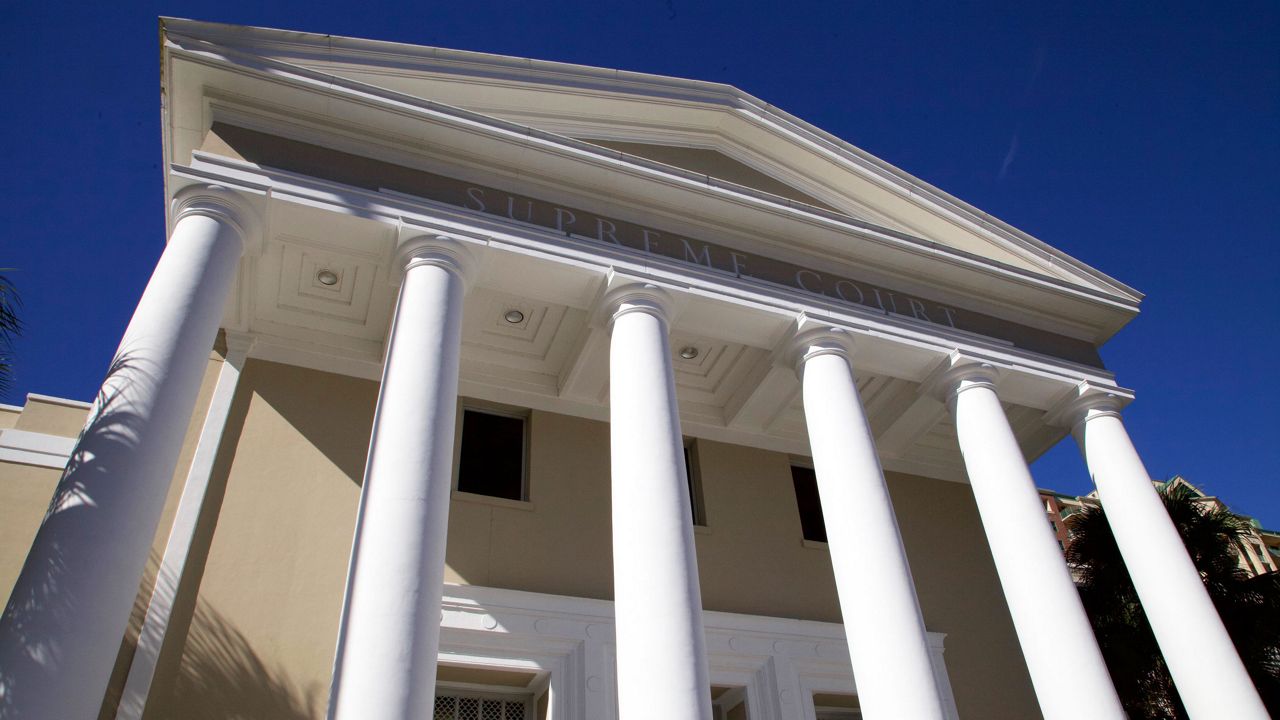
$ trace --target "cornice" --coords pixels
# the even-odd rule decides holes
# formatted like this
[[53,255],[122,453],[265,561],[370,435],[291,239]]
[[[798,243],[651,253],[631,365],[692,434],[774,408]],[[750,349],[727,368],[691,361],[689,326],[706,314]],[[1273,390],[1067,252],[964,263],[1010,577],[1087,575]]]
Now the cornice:
[[[1135,308],[1106,293],[1023,269],[824,210],[658,163],[496,118],[270,60],[254,57],[246,58],[255,68],[216,53],[214,47],[197,50],[174,49],[174,54],[213,67],[252,76],[272,82],[299,86],[310,92],[322,93],[400,114],[460,128],[472,133],[491,134],[507,141],[538,149],[578,162],[585,162],[630,176],[710,196],[762,212],[869,241],[898,252],[906,252],[1032,288],[1117,309],[1129,314],[1137,312]],[[790,248],[829,255],[831,250],[793,242]],[[368,129],[349,125],[345,129],[348,135],[368,134]],[[971,293],[952,285],[952,290],[966,296]]]
[[621,248],[616,248],[489,215],[478,215],[453,206],[410,196],[372,192],[282,171],[266,170],[227,158],[211,157],[190,167],[172,165],[169,173],[183,183],[212,183],[250,192],[265,192],[276,199],[395,224],[423,225],[454,236],[486,237],[491,247],[512,247],[580,265],[594,265],[604,274],[613,266],[619,275],[688,292],[712,294],[791,316],[800,311],[816,322],[825,323],[915,346],[932,348],[942,355],[959,346],[964,353],[999,359],[1001,363],[1061,384],[1075,385],[1081,377],[1090,379],[1091,386],[1127,394],[1114,386],[1114,375],[1106,370],[1017,348],[1007,343],[965,331],[936,325],[924,328],[904,318],[881,314],[814,295],[798,296],[794,291],[747,278],[736,277]]
[[[920,179],[738,88],[725,84],[564,63],[346,37],[217,24],[165,18],[161,21],[167,36],[237,47],[249,52],[272,51],[302,60],[357,66],[364,72],[391,67],[396,74],[454,77],[477,83],[536,85],[546,90],[592,95],[622,95],[660,100],[667,104],[682,102],[738,110],[737,117],[745,118],[793,146],[801,146],[865,178],[872,178],[931,212],[985,234],[1032,261],[1067,267],[1137,304],[1142,293],[1026,233]],[[282,63],[300,69],[295,63]]]

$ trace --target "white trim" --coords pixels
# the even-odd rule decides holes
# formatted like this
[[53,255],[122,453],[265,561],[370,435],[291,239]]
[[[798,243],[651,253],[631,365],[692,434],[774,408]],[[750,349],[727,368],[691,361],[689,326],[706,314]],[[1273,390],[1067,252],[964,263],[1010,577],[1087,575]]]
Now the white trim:
[[[603,274],[610,267],[641,277],[667,279],[695,292],[708,294],[724,301],[751,305],[790,316],[800,312],[847,327],[856,334],[880,337],[893,342],[930,349],[941,357],[959,351],[991,358],[1022,372],[1042,377],[1066,389],[1084,378],[1107,387],[1107,391],[1131,397],[1131,392],[1115,386],[1113,372],[1017,347],[985,336],[906,318],[799,292],[769,283],[689,266],[665,258],[600,246],[592,241],[557,235],[548,230],[475,214],[443,203],[371,192],[280,171],[262,169],[232,160],[198,153],[192,166],[171,165],[170,176],[173,181],[214,183],[253,192],[269,192],[276,199],[395,224],[414,222],[442,231],[485,236],[490,247],[543,256],[556,261],[597,268]],[[876,368],[876,373],[894,375],[891,368]]]
[[[441,662],[549,672],[551,698],[550,717],[567,720],[612,720],[617,717],[614,648],[613,602],[477,586],[447,584],[444,589],[440,657]],[[752,720],[815,719],[811,697],[814,691],[852,692],[853,681],[844,629],[841,624],[709,611],[703,613],[712,683],[744,688]],[[945,633],[928,633],[932,663],[949,719],[959,718],[943,658]]]
[[[895,254],[892,274],[912,279],[920,271],[908,258],[922,255],[977,274],[972,289],[985,288],[986,293],[963,292],[965,306],[991,292],[990,278],[1005,278],[1011,292],[1017,286],[1051,292],[1055,298],[1081,302],[1106,316],[1089,323],[1088,338],[1100,342],[1110,337],[1136,315],[1141,296],[1137,291],[1117,292],[1121,284],[1095,271],[1081,275],[1093,278],[1088,282],[1060,278],[1045,270],[1027,270],[977,254],[906,234],[813,209],[796,214],[803,204],[765,202],[748,189],[739,189],[694,173],[691,177],[662,164],[650,165],[595,146],[516,123],[373,86],[366,83],[190,38],[185,45],[175,45],[170,39],[165,46],[169,62],[184,61],[215,71],[264,79],[263,72],[271,72],[270,82],[308,93],[325,94],[336,103],[354,102],[364,110],[375,107],[400,120],[416,115],[443,132],[484,132],[504,141],[503,147],[543,150],[549,158],[587,163],[638,178],[658,179],[659,186],[679,185],[692,193],[729,202],[736,209],[757,208],[768,217],[799,219],[805,227],[837,229]],[[1088,267],[1035,240],[1031,250],[1023,242],[991,232],[999,221],[982,214],[975,220],[958,222],[1027,259],[1040,258],[1050,267]],[[813,139],[796,130],[802,124],[793,118],[783,123],[766,122],[767,129],[789,143],[815,147]],[[884,167],[869,174],[860,164],[875,158],[858,151],[835,162],[863,178],[885,175]],[[880,179],[890,190],[918,201],[927,185],[913,179],[905,185]],[[995,315],[1025,306],[1041,308],[1041,301],[1031,304],[1006,296],[1006,308],[991,311]],[[1060,323],[1076,316],[1076,312],[1054,313]],[[951,214],[944,205],[934,204],[933,210],[945,216]],[[816,154],[830,157],[829,146]],[[833,245],[823,252],[841,252]],[[828,237],[827,233],[816,233],[813,238]],[[747,111],[758,106],[746,101]]]
[[117,720],[140,720],[149,697],[159,658],[167,633],[179,585],[183,576],[198,522],[203,511],[214,464],[221,445],[241,371],[253,339],[228,333],[228,353],[219,370],[218,377],[157,574],[116,715]]
[[[840,139],[741,90],[725,84],[538,60],[337,36],[215,24],[164,17],[162,22],[166,48],[172,54],[185,52],[213,54],[225,63],[250,55],[255,69],[266,68],[285,73],[329,79],[327,87],[337,85],[375,95],[391,96],[400,103],[411,103],[415,98],[352,80],[304,62],[350,63],[408,77],[453,76],[502,85],[535,83],[583,95],[617,97],[619,93],[658,100],[668,106],[719,107],[735,116],[744,117],[796,148],[796,152],[821,156],[842,166],[852,176],[877,180],[883,186],[913,198],[916,203],[958,223],[976,227],[990,239],[1026,258],[1035,258],[1043,265],[1066,265],[1082,275],[1107,286],[1111,293],[1141,297],[1134,289],[945,192]],[[275,51],[277,58],[264,57]]]
[[34,400],[41,403],[56,405],[86,410],[92,408],[92,403],[88,402],[33,393],[29,393],[26,395],[28,404]]
[[58,469],[64,469],[76,444],[76,439],[48,434],[12,429],[2,429],[0,433],[0,462],[6,462]]

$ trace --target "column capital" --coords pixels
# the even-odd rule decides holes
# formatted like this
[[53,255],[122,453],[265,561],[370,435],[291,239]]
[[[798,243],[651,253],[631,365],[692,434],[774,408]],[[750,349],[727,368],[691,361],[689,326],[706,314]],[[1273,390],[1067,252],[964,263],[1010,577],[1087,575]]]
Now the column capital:
[[607,327],[611,330],[615,320],[623,315],[634,312],[640,312],[652,315],[669,325],[676,306],[676,300],[668,290],[654,283],[641,280],[633,281],[611,274],[610,285],[617,284],[606,291],[600,303],[601,313]]
[[399,278],[403,278],[404,273],[413,268],[423,266],[433,266],[440,267],[456,275],[462,280],[465,288],[473,280],[478,262],[476,255],[465,242],[451,236],[440,234],[426,234],[413,236],[401,241],[397,249],[396,262],[396,270]]
[[798,376],[802,377],[804,364],[810,359],[823,355],[839,355],[852,365],[852,358],[857,350],[853,333],[846,329],[817,321],[802,314],[798,319],[795,334],[787,343],[781,356],[782,363],[794,369]]
[[991,361],[953,351],[947,355],[923,381],[918,390],[919,394],[932,397],[944,403],[949,403],[952,398],[965,390],[982,386],[994,390],[1003,370]]
[[209,184],[194,184],[183,188],[175,193],[171,202],[171,220],[170,233],[184,217],[201,216],[209,217],[234,228],[246,245],[256,244],[258,226],[258,215],[247,200],[239,193],[224,186]]
[[1045,419],[1046,423],[1073,431],[1081,423],[1098,417],[1109,416],[1119,417],[1121,410],[1131,398],[1126,396],[1117,389],[1101,388],[1087,381],[1081,381],[1060,399],[1046,414]]

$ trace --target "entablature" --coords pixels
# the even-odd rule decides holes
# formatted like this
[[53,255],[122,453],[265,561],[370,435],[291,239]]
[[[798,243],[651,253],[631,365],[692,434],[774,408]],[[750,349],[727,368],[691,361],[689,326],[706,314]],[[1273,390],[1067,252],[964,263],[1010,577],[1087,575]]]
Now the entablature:
[[[250,197],[262,219],[261,251],[245,256],[223,326],[256,336],[252,357],[375,379],[379,372],[398,281],[392,268],[398,242],[405,237],[436,233],[462,238],[482,252],[464,314],[461,391],[470,397],[601,419],[607,416],[608,332],[593,315],[612,278],[625,277],[661,285],[681,300],[672,320],[671,342],[681,416],[689,435],[807,455],[803,414],[795,370],[779,358],[800,323],[828,323],[852,333],[859,346],[853,361],[871,422],[888,469],[962,481],[963,469],[944,405],[917,388],[949,355],[960,352],[1004,367],[999,391],[1028,457],[1036,457],[1066,432],[1043,421],[1044,413],[1081,382],[1115,389],[1111,375],[1103,369],[1056,358],[973,333],[850,304],[674,260],[399,193],[377,192],[261,168],[219,156],[199,154],[191,165],[171,167],[170,186],[175,192],[190,183],[217,184]],[[509,310],[519,310],[520,322],[505,319]]]
[[202,145],[215,120],[253,126],[287,137],[315,141],[367,157],[392,157],[397,164],[436,168],[448,166],[454,173],[520,183],[506,190],[534,194],[547,201],[606,208],[613,216],[645,221],[688,234],[708,235],[765,256],[804,256],[806,264],[856,266],[862,278],[977,311],[1100,344],[1136,312],[1136,299],[1012,266],[832,212],[560,136],[471,112],[348,81],[328,82],[316,72],[193,42],[196,49],[170,47],[170,151],[173,161],[183,163]]

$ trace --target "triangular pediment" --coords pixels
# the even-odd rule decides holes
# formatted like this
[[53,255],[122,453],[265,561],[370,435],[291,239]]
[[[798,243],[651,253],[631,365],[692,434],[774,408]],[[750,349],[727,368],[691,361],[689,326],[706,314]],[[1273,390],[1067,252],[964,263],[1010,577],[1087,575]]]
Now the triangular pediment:
[[[309,86],[331,95],[347,95],[359,109],[340,119],[361,124],[370,137],[392,137],[389,123],[377,128],[373,114],[401,115],[398,138],[405,138],[402,107],[440,113],[459,133],[505,135],[502,158],[488,145],[462,160],[481,164],[514,161],[529,164],[505,166],[525,179],[543,174],[544,185],[594,177],[579,189],[597,189],[611,207],[631,203],[634,212],[669,211],[678,222],[714,223],[767,235],[770,242],[793,243],[801,252],[820,253],[929,285],[943,279],[951,292],[989,294],[987,276],[1007,274],[1009,289],[1003,296],[1023,310],[1081,320],[1077,333],[1099,343],[1133,316],[1141,294],[1083,263],[807,123],[727,85],[598,68],[393,43],[165,19],[170,47],[217,56],[240,67],[268,68],[274,82],[296,72],[298,90]],[[172,160],[182,164],[205,140],[187,127],[208,126],[204,121],[173,120]],[[1077,310],[1042,308],[1026,291],[1028,277],[1059,299],[1093,305],[1098,316],[1084,321]],[[413,131],[420,146],[462,153],[465,149],[429,137],[425,128]],[[325,100],[306,110],[327,123],[337,117],[323,115],[338,106]],[[973,282],[945,269],[959,264],[974,267]],[[702,194],[697,201],[670,194],[679,186]],[[749,203],[751,213],[738,212],[734,204]],[[537,151],[519,138],[537,138]],[[287,109],[287,118],[307,116]],[[572,162],[586,163],[569,174]],[[170,106],[182,112],[179,97]]]
[[740,185],[833,212],[843,213],[843,211],[758,169],[715,149],[633,142],[580,138],[596,145]]

